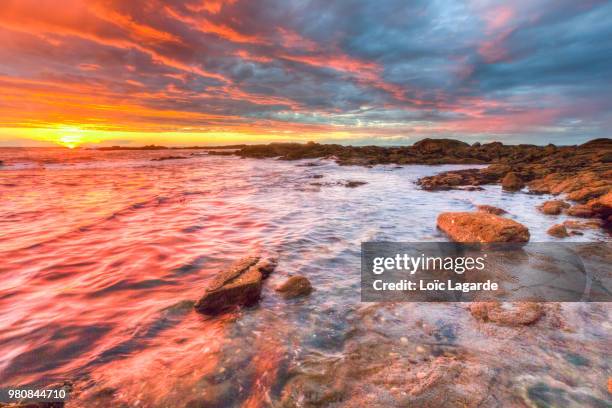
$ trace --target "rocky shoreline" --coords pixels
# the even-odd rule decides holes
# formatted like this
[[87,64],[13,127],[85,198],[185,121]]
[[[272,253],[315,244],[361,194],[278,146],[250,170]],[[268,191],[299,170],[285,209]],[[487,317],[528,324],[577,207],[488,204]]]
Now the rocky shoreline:
[[[371,166],[381,164],[407,165],[412,164],[438,165],[445,164],[466,164],[489,165],[485,168],[450,171],[419,179],[416,183],[424,190],[432,191],[456,189],[477,190],[488,184],[501,184],[504,190],[510,192],[524,191],[535,194],[565,195],[565,199],[572,201],[571,205],[562,200],[553,200],[558,203],[547,204],[540,210],[545,214],[555,214],[566,213],[572,216],[598,219],[601,227],[608,232],[612,232],[612,139],[602,137],[577,146],[504,145],[500,142],[468,144],[457,140],[445,139],[425,139],[406,147],[390,147],[368,146],[359,147],[309,142],[305,144],[293,143],[276,143],[245,146],[233,153],[244,158],[276,158],[282,160],[292,160],[326,158],[335,160],[339,165],[352,165]],[[565,236],[554,231],[550,234],[557,237]]]

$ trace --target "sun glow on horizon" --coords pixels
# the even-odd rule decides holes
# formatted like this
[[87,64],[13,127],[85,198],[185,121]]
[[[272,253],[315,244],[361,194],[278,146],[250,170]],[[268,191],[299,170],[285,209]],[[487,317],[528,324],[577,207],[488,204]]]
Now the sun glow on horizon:
[[60,138],[59,143],[68,148],[73,149],[78,146],[82,143],[82,139],[80,135],[65,135]]
[[168,146],[181,146],[243,144],[279,142],[305,142],[311,140],[341,140],[355,135],[349,132],[340,131],[328,132],[285,132],[274,131],[262,132],[257,129],[224,130],[196,131],[170,131],[166,132],[142,131],[112,130],[89,128],[85,125],[79,126],[58,125],[53,127],[39,128],[0,128],[0,139],[12,140],[15,145],[20,145],[20,140],[42,146],[57,145],[68,148],[106,146],[116,145],[125,146],[138,146],[152,144]]

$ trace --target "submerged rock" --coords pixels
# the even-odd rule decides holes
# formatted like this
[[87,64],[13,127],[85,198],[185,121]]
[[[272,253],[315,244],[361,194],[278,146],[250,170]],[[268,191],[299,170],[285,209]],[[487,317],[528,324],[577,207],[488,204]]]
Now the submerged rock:
[[301,296],[305,296],[310,294],[313,289],[310,282],[306,277],[300,276],[292,276],[280,286],[276,289],[284,298],[289,299]]
[[523,181],[517,174],[513,172],[508,172],[502,180],[502,188],[507,191],[517,191],[522,189],[525,185]]
[[210,150],[212,151],[208,151],[207,154],[213,156],[211,155],[218,156],[232,156],[236,154],[232,151],[218,151]]
[[549,215],[557,215],[561,213],[565,209],[571,206],[563,200],[551,200],[545,202],[537,208],[543,213]]
[[477,205],[477,207],[478,211],[491,214],[497,215],[501,215],[507,213],[506,211],[500,208],[494,206],[488,205]]
[[534,323],[544,315],[544,311],[542,307],[539,303],[531,302],[522,302],[509,304],[497,302],[475,302],[470,304],[469,309],[472,315],[476,318],[485,322],[493,322],[501,325],[512,326],[529,325]]
[[250,306],[256,304],[260,297],[262,288],[262,280],[269,275],[276,265],[274,261],[266,259],[262,260],[258,257],[248,257],[240,260],[235,263],[228,269],[219,273],[213,282],[206,290],[203,296],[198,300],[194,306],[198,312],[206,314],[218,314],[234,306]]
[[186,159],[189,157],[179,156],[164,156],[160,157],[151,159],[151,161],[160,161],[173,160]]
[[566,228],[563,224],[556,224],[547,230],[547,233],[552,236],[559,238],[564,238],[569,236],[568,232]]
[[506,242],[520,243],[529,241],[530,236],[529,231],[525,226],[515,221],[492,214],[479,212],[449,212],[440,214],[437,219],[437,224],[438,228],[447,234],[453,241],[469,243],[483,243]]
[[530,406],[537,407],[583,407],[606,408],[610,407],[609,403],[590,394],[573,389],[560,382],[556,382],[552,384],[541,381],[529,386],[521,393],[525,402]]
[[350,180],[345,183],[345,187],[349,188],[353,188],[361,186],[367,184],[367,182],[362,181],[358,181]]
[[459,407],[474,408],[491,405],[489,384],[496,373],[485,365],[479,363],[469,356],[427,356],[412,358],[401,351],[407,347],[405,342],[400,349],[392,349],[386,339],[378,337],[377,341],[366,339],[359,344],[355,342],[349,344],[345,356],[307,361],[303,369],[301,366],[283,387],[279,407],[345,407],[349,408],[366,407]]

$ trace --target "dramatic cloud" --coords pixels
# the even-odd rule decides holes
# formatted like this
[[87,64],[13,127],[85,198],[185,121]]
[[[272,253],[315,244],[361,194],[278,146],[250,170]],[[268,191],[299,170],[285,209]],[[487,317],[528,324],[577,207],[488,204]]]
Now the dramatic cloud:
[[[131,1],[111,0],[5,0],[0,10],[0,123],[0,138],[8,138],[11,130],[26,136],[24,129],[80,129],[100,141],[115,134],[167,134],[167,143],[208,142],[213,134],[233,135],[236,141],[331,139],[341,138],[362,143],[400,143],[424,136],[457,137],[469,140],[494,140],[571,143],[608,135],[612,119],[611,81],[612,63],[612,3],[600,1],[520,0],[512,2],[432,0],[327,1],[317,0],[214,0]],[[189,134],[189,138],[171,139],[180,133]]]

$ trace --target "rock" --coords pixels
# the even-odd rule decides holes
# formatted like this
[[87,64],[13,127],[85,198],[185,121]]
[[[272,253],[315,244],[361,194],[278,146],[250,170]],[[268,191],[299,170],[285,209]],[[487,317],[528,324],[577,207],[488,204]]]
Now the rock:
[[459,174],[453,173],[449,173],[448,175],[447,173],[445,180],[445,184],[449,186],[457,186],[463,183],[463,177]]
[[563,224],[556,224],[547,230],[547,233],[552,236],[559,238],[564,238],[569,236],[568,232],[566,228]]
[[[572,192],[567,195],[567,199],[574,201],[583,202],[596,198],[605,194],[610,190],[610,187],[606,185],[601,185],[599,186],[591,186],[580,189]],[[603,180],[602,182],[596,184],[604,184]]]
[[313,289],[309,280],[305,277],[296,275],[289,278],[281,285],[275,290],[280,293],[286,299],[296,298],[296,297],[309,295]]
[[[490,385],[496,375],[494,370],[470,356],[463,355],[459,356],[443,355],[411,358],[408,354],[401,354],[389,347],[379,334],[378,340],[360,337],[359,341],[353,340],[347,345],[345,355],[342,359],[337,358],[317,361],[308,361],[286,382],[282,391],[279,407],[343,407],[347,408],[368,407],[376,408],[389,407],[456,407],[471,408],[495,406],[491,397]],[[403,349],[410,347],[410,343],[401,347]]]
[[262,279],[272,271],[276,263],[271,260],[261,260],[260,257],[246,257],[236,262],[228,269],[219,273],[216,277],[213,282],[206,290],[203,296],[198,300],[194,306],[197,311],[201,313],[215,315],[235,306],[250,306],[255,304],[260,298],[262,287]]
[[544,202],[538,209],[543,213],[549,215],[557,215],[561,213],[563,209],[571,207],[569,204],[562,200],[552,200]]
[[500,208],[489,205],[477,205],[477,207],[478,211],[496,215],[501,215],[507,213],[506,211]]
[[508,172],[502,180],[502,188],[507,191],[518,191],[524,187],[524,183],[521,178],[517,176],[515,172]]
[[349,188],[353,188],[361,186],[367,184],[367,182],[361,181],[356,181],[350,180],[345,183],[345,187]]
[[538,194],[552,194],[552,188],[556,185],[563,181],[566,178],[560,174],[549,174],[544,177],[531,181],[528,185],[530,192]]
[[500,180],[501,178],[512,170],[510,166],[506,164],[492,164],[486,168],[481,171],[486,176],[493,180]]
[[580,230],[585,229],[593,229],[598,228],[600,227],[602,223],[600,220],[595,219],[593,220],[586,221],[568,220],[564,221],[563,224],[567,229],[576,229]]
[[259,270],[262,275],[262,278],[265,279],[273,272],[277,265],[277,262],[276,258],[265,258],[260,260],[257,266]]
[[612,215],[612,191],[611,191],[597,198],[589,201],[586,205],[590,208],[593,213],[597,215],[602,219],[606,219]]
[[413,148],[418,151],[425,153],[434,153],[445,152],[462,148],[471,147],[467,143],[456,140],[450,139],[433,139],[427,138],[414,143]]
[[428,190],[432,191],[437,190],[447,190],[453,188],[458,188],[458,186],[476,186],[483,183],[487,183],[489,179],[485,178],[479,169],[468,169],[466,170],[453,171],[440,173],[436,175],[422,178],[417,181],[417,184],[421,186],[424,190]]
[[567,214],[571,216],[586,218],[591,218],[594,214],[594,213],[591,207],[586,205],[580,204],[578,204],[571,207],[567,210]]
[[584,171],[577,174],[570,174],[562,180],[552,180],[553,185],[549,191],[553,194],[570,193],[584,188],[593,186],[601,181],[599,175],[592,171]]
[[216,151],[212,150],[207,152],[207,155],[222,156],[231,156],[235,155],[235,152],[231,151]]
[[477,212],[450,212],[440,214],[437,219],[437,226],[444,232],[454,241],[458,242],[475,243],[512,242],[517,243],[529,241],[530,236],[529,231],[525,226],[515,221],[492,214]]
[[151,161],[160,161],[173,160],[186,159],[189,157],[179,156],[162,156],[160,157],[159,157],[151,159]]
[[608,149],[612,149],[612,140],[609,138],[599,138],[588,141],[581,145],[581,147],[597,148]]
[[476,318],[485,322],[491,322],[502,325],[513,326],[529,325],[534,323],[540,319],[544,314],[544,310],[539,303],[531,302],[503,303],[497,302],[472,302],[469,307],[471,314]]

